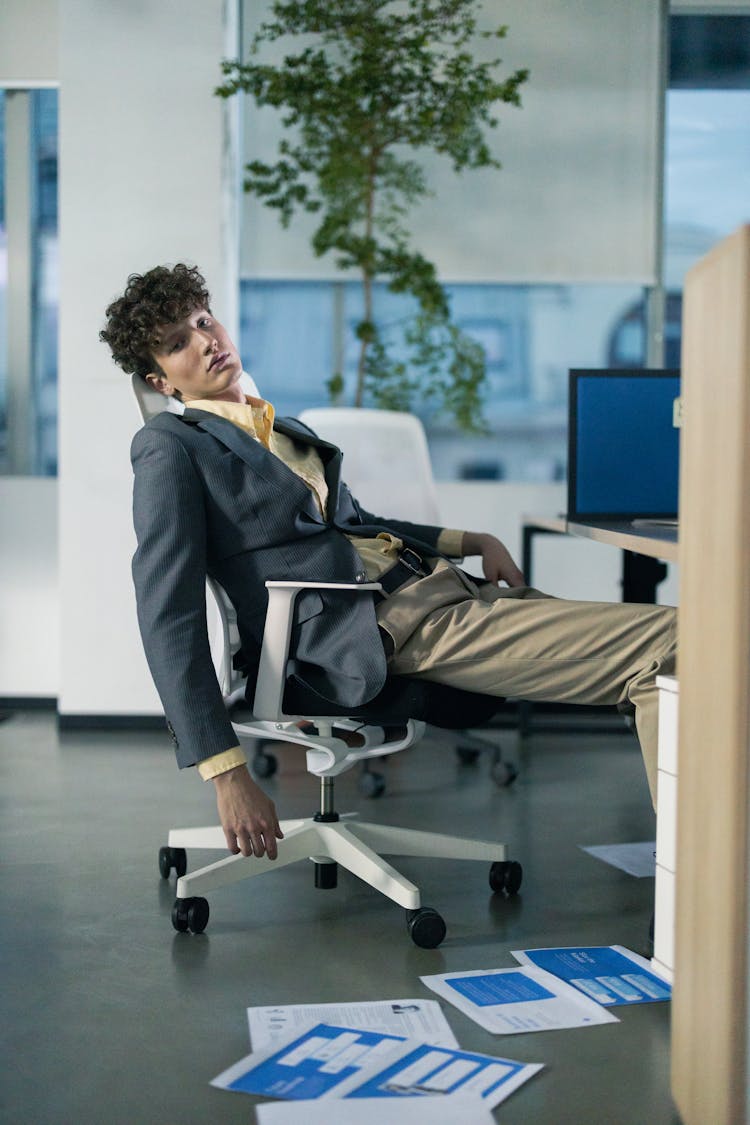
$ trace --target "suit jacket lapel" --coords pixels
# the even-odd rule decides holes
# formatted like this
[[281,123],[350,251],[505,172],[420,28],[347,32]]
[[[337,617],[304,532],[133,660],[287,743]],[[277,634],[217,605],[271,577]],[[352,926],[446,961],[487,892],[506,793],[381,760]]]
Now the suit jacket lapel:
[[209,433],[242,459],[253,471],[270,483],[279,483],[273,479],[277,474],[279,463],[262,445],[229,420],[205,411],[187,408],[182,416],[185,421],[196,423],[199,428]]
[[[295,473],[257,441],[232,422],[209,412],[187,408],[181,417],[186,421],[194,423],[217,439],[243,460],[254,472],[270,483],[278,486],[281,479],[290,478],[289,483],[300,490],[304,498],[311,497],[311,492]],[[324,464],[325,479],[329,490],[330,506],[334,508],[338,495],[341,460],[341,452],[336,446],[310,434],[305,427],[296,424],[291,420],[275,420],[274,429],[294,439],[316,447]]]

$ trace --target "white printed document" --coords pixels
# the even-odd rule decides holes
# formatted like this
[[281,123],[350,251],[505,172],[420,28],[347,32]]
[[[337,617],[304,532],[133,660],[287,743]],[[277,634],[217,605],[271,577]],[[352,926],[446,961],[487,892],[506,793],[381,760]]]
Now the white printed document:
[[620,869],[636,877],[655,877],[656,859],[656,845],[654,841],[608,845],[578,846],[584,851],[610,865]]
[[411,1039],[319,1023],[302,1032],[293,1033],[281,1041],[247,1056],[215,1078],[211,1084],[220,1088],[274,1098],[299,1100],[421,1097],[435,1095],[480,1099],[489,1108],[495,1107],[542,1068],[542,1064],[532,1064],[454,1049],[437,1047]]
[[508,1034],[590,1026],[620,1021],[601,1006],[551,974],[530,964],[519,968],[469,971],[420,977],[425,985],[453,1004],[477,1023],[493,1033]]
[[[431,1098],[428,1114],[423,1101],[418,1098],[402,1098],[389,1102],[386,1118],[382,1098],[370,1098],[306,1102],[304,1106],[304,1125],[427,1125],[485,1125],[495,1125],[495,1120],[489,1108],[479,1100],[455,1095],[449,1098]],[[270,1102],[256,1106],[257,1125],[300,1125],[301,1106],[293,1102]]]
[[671,997],[671,986],[652,971],[651,962],[622,946],[602,947],[568,947],[511,951],[513,956],[523,965],[535,965],[565,981],[602,1005],[622,1005],[666,1000]]
[[407,1038],[411,1037],[437,1046],[458,1047],[458,1043],[438,1002],[421,999],[399,999],[382,1001],[252,1007],[247,1009],[251,1047],[256,1051],[279,1040],[293,1031],[317,1022],[375,1031]]

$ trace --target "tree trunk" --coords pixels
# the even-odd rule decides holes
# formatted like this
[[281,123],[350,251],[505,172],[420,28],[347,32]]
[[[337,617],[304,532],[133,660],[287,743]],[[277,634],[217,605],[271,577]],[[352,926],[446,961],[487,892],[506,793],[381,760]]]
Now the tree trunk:
[[[371,341],[369,328],[373,323],[373,299],[372,286],[373,280],[372,263],[363,263],[362,270],[362,279],[364,303],[364,321],[368,326],[368,330],[360,341],[360,350],[357,373],[357,380],[354,401],[355,407],[361,407],[363,403],[365,374],[367,351]],[[374,222],[374,209],[375,183],[377,164],[377,156],[375,152],[371,152],[366,201],[366,219],[365,234],[369,247],[372,238]]]
[[[365,370],[367,351],[370,341],[366,336],[360,342],[360,351],[358,363],[356,388],[354,402],[355,407],[361,407],[363,403]],[[364,319],[368,324],[372,324],[373,311],[372,276],[367,270],[363,270],[362,279],[364,302]]]

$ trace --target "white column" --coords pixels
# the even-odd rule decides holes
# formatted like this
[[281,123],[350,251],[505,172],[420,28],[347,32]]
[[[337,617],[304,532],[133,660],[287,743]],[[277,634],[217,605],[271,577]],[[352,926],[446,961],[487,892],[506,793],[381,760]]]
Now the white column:
[[98,337],[107,303],[122,292],[129,274],[180,261],[199,265],[207,279],[215,309],[236,329],[236,235],[233,221],[235,169],[226,105],[214,96],[222,57],[235,54],[235,6],[232,0],[144,0],[137,4],[103,4],[95,0],[60,0],[60,463],[61,715],[157,713],[160,709],[143,657],[137,630],[129,563],[135,546],[131,520],[130,439],[140,424],[127,377],[115,367]]

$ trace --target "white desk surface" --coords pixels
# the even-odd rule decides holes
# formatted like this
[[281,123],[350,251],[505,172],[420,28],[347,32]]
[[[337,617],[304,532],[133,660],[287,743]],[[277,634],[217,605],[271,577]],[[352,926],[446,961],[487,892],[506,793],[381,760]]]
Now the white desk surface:
[[678,528],[669,526],[635,527],[629,521],[588,524],[569,521],[563,516],[544,514],[524,514],[522,520],[524,525],[537,527],[541,530],[548,530],[605,543],[629,551],[674,563],[678,562]]

